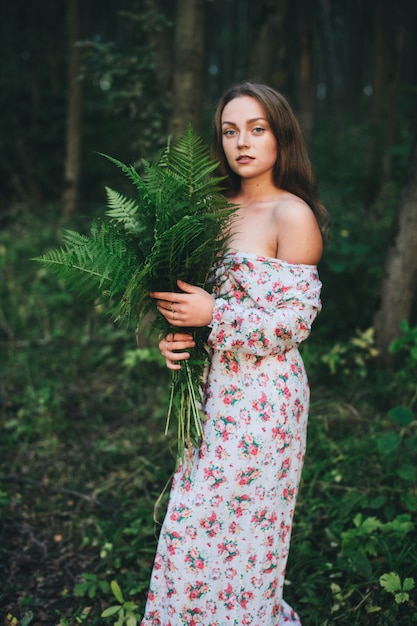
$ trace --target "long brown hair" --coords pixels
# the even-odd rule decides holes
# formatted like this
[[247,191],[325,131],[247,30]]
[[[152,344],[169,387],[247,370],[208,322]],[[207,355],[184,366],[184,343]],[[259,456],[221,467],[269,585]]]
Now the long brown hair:
[[325,236],[329,225],[329,214],[319,199],[316,188],[311,164],[300,126],[288,102],[283,95],[266,85],[248,82],[243,82],[230,88],[224,93],[219,102],[215,113],[212,144],[212,157],[219,161],[218,175],[226,177],[223,183],[226,192],[237,191],[240,187],[240,177],[229,167],[222,145],[222,132],[221,119],[224,107],[233,99],[243,96],[249,96],[257,100],[264,109],[266,117],[277,142],[278,154],[273,173],[274,184],[279,188],[291,192],[304,200],[311,208]]

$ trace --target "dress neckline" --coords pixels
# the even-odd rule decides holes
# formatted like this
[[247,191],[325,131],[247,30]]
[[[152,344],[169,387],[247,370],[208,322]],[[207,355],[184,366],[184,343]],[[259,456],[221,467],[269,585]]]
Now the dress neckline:
[[250,258],[261,261],[283,265],[289,267],[303,267],[313,269],[317,269],[317,264],[294,263],[281,259],[275,257],[271,257],[252,252],[247,252],[240,250],[230,248],[226,250],[225,256],[230,256],[244,258]]

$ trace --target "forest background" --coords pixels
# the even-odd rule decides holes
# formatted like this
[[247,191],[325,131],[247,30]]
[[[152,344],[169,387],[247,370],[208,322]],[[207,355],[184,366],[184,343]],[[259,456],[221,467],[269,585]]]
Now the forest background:
[[[94,308],[68,291],[66,285],[29,260],[60,244],[63,228],[87,231],[92,217],[105,214],[105,185],[131,195],[132,190],[120,171],[97,154],[102,152],[140,168],[142,158],[151,159],[171,136],[180,135],[188,122],[208,142],[214,105],[225,87],[244,79],[266,82],[285,94],[297,112],[309,145],[321,195],[332,217],[331,233],[320,268],[324,308],[303,351],[312,387],[309,445],[295,520],[285,596],[299,611],[304,625],[410,626],[417,623],[416,593],[417,429],[417,151],[417,4],[412,0],[258,0],[120,0],[116,2],[45,0],[41,3],[16,0],[1,3],[0,148],[0,623],[12,625],[135,624],[141,615],[174,460],[172,437],[163,435],[170,380],[153,341],[142,337],[138,348],[132,332],[112,323],[103,306]],[[154,504],[162,492],[155,523]]]

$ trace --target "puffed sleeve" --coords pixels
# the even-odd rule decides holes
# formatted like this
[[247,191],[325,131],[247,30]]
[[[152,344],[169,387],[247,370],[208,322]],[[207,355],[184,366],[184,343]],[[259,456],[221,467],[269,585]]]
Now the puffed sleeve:
[[270,354],[280,354],[297,346],[309,336],[312,324],[321,309],[320,295],[321,285],[316,268],[309,266],[294,265],[280,273],[280,279],[264,287],[266,291],[264,298],[250,298],[250,289],[240,303],[234,298],[221,297],[216,298],[208,343],[211,349],[236,351],[263,356]]

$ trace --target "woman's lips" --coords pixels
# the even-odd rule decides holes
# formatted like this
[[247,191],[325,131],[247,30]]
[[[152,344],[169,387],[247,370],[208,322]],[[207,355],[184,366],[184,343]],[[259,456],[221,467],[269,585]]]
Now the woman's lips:
[[243,164],[251,162],[254,160],[253,157],[251,157],[247,155],[240,155],[236,160],[239,164]]

